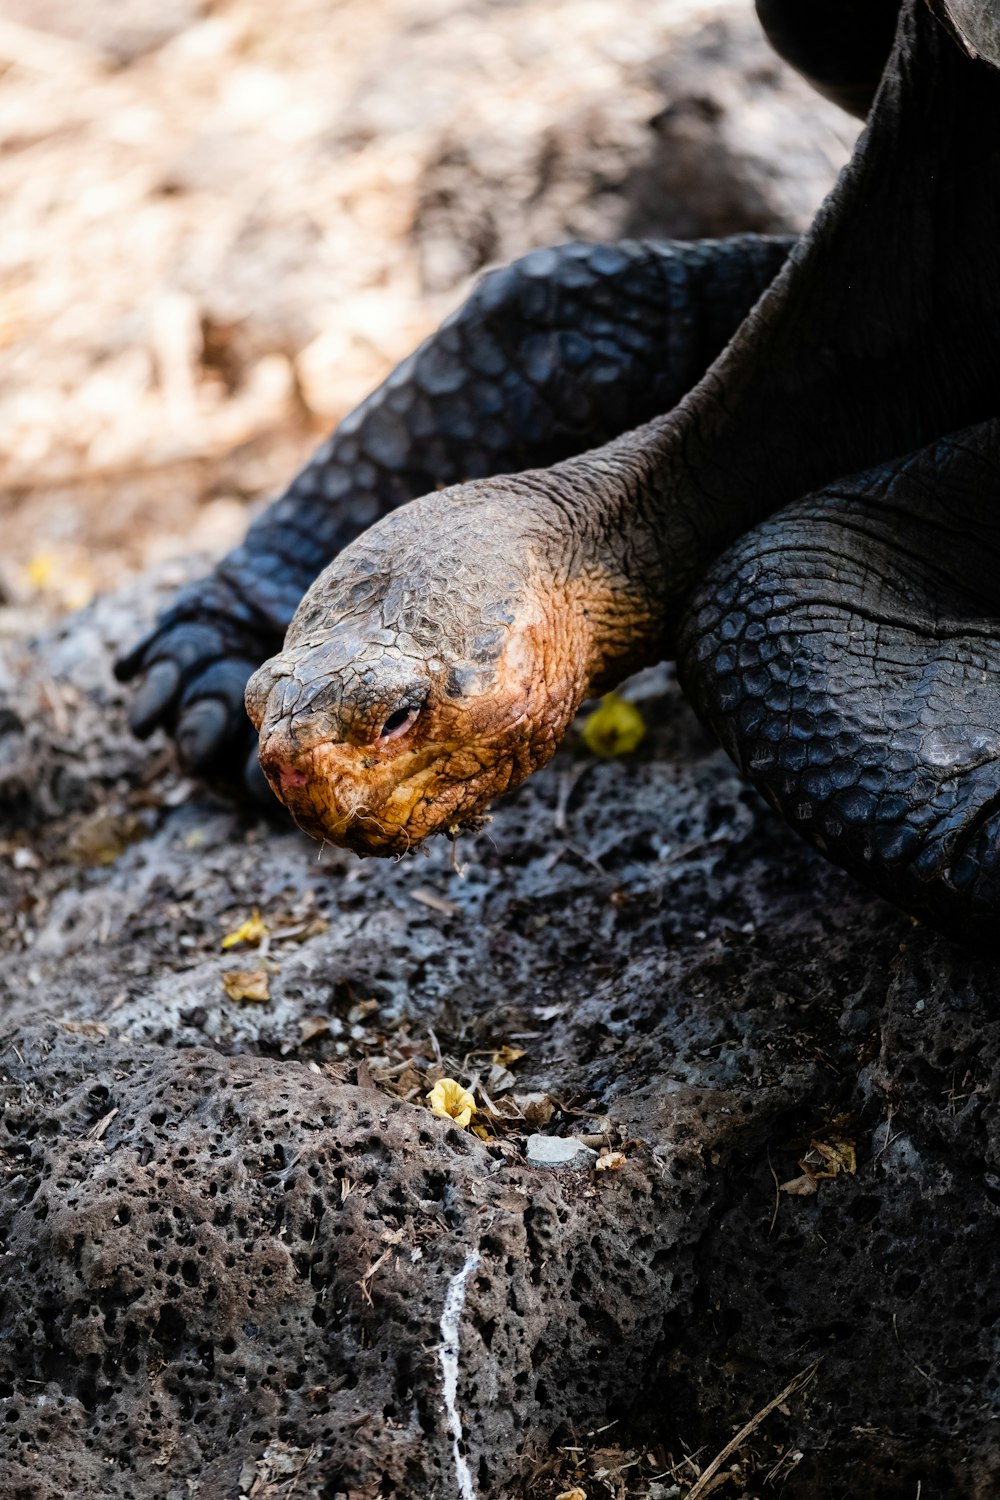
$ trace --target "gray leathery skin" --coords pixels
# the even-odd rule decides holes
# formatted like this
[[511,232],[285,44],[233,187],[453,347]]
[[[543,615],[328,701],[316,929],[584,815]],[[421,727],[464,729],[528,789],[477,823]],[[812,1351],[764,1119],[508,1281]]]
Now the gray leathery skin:
[[1000,64],[1000,14],[990,0],[930,0],[931,6],[973,56],[980,57],[994,65]]
[[902,12],[894,59],[856,153],[811,228],[723,354],[676,412],[609,446],[627,470],[640,524],[656,529],[663,549],[669,613],[725,547],[775,509],[835,478],[920,448],[942,435],[987,419],[1000,409],[1000,289],[995,250],[1000,238],[1000,187],[992,131],[1000,103],[1000,76],[962,55],[921,4],[910,0]]

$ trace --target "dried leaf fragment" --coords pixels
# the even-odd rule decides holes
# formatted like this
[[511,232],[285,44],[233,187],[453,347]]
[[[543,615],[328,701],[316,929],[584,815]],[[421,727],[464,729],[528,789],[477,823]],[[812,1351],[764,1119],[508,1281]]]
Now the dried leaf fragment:
[[494,1065],[504,1069],[509,1068],[512,1063],[522,1058],[526,1055],[525,1049],[505,1044],[492,1053],[491,1060]]
[[562,1492],[554,1498],[556,1500],[587,1500],[587,1496],[585,1491],[577,1486],[567,1491]]
[[103,1022],[84,1020],[80,1021],[64,1020],[59,1023],[62,1029],[70,1033],[91,1037],[107,1037],[110,1033],[110,1027]]
[[493,1064],[490,1068],[485,1084],[488,1093],[491,1099],[516,1087],[517,1079],[508,1069]]
[[472,1094],[454,1079],[445,1078],[438,1081],[427,1096],[432,1113],[440,1117],[452,1120],[463,1129],[469,1126],[476,1112],[474,1098]]
[[820,1180],[835,1178],[843,1172],[849,1175],[855,1175],[857,1170],[856,1149],[854,1141],[842,1136],[831,1136],[828,1141],[810,1140],[808,1149],[799,1162],[803,1174],[780,1185],[780,1191],[797,1196],[810,1196],[817,1193]]
[[795,1196],[810,1196],[815,1194],[818,1190],[817,1178],[812,1173],[804,1173],[800,1176],[789,1180],[780,1185],[779,1191]]
[[33,593],[46,596],[59,602],[63,607],[74,609],[84,606],[93,597],[94,589],[85,554],[76,557],[76,549],[63,547],[54,552],[36,552],[22,569],[23,581]]
[[635,750],[642,740],[646,731],[645,722],[637,706],[613,693],[609,693],[604,696],[600,705],[587,719],[582,730],[583,741],[594,754],[610,757],[628,754]]
[[117,812],[109,807],[83,818],[70,833],[66,845],[67,853],[74,863],[88,867],[107,867],[114,863],[130,845],[143,837],[144,830],[141,822],[134,814]]
[[542,1129],[550,1123],[556,1111],[555,1102],[543,1091],[512,1095],[502,1103],[508,1103],[526,1121],[537,1129]]
[[52,554],[43,551],[35,553],[24,567],[23,571],[26,582],[36,589],[41,590],[45,589],[53,579],[57,570],[56,561]]
[[[848,1175],[855,1175],[857,1170],[856,1149],[854,1141],[838,1136],[831,1136],[828,1141],[810,1140],[810,1149],[804,1161],[821,1168],[815,1171],[816,1178],[832,1178],[845,1171]],[[814,1163],[814,1156],[820,1160]]]
[[313,937],[320,935],[328,930],[329,922],[318,912],[301,921],[288,924],[283,923],[274,930],[274,936],[284,941],[304,942]]
[[268,934],[269,928],[255,907],[251,916],[244,921],[239,927],[225,935],[221,941],[221,949],[227,950],[242,943],[256,948]]
[[250,1002],[261,1003],[269,1001],[269,976],[266,970],[258,969],[251,971],[227,970],[221,975],[222,986],[229,999],[239,1002]]
[[360,1024],[380,1009],[380,1002],[376,999],[370,998],[356,1002],[347,1012],[347,1020],[353,1025]]
[[595,1165],[595,1171],[619,1170],[625,1163],[627,1158],[625,1152],[603,1149]]

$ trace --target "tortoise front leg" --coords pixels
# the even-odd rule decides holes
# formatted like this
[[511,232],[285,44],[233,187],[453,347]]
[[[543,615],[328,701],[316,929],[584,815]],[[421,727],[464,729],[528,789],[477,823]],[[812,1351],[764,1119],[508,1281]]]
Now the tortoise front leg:
[[679,661],[686,690],[739,766],[787,821],[826,856],[914,915],[952,933],[996,942],[1000,891],[1000,421],[993,421],[801,500],[752,531],[721,559],[695,594],[681,628]]
[[245,682],[258,664],[277,650],[300,598],[321,569],[369,525],[405,501],[461,480],[544,466],[599,444],[674,406],[703,373],[786,260],[792,239],[745,236],[729,240],[681,243],[574,244],[534,253],[483,278],[462,308],[339,426],[283,494],[252,525],[245,540],[205,578],[180,592],[156,625],[117,665],[121,680],[145,674],[132,705],[131,724],[140,736],[163,724],[173,734],[188,768],[260,782],[253,736],[243,705]]

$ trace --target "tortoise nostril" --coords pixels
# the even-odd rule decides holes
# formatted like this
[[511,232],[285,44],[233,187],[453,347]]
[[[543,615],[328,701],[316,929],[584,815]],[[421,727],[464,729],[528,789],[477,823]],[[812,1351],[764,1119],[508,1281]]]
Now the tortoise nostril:
[[267,766],[267,771],[272,780],[277,780],[282,789],[298,788],[306,785],[310,779],[307,773],[292,764],[279,760],[270,760]]
[[283,785],[299,787],[307,784],[309,778],[306,773],[297,768],[283,765],[280,769],[280,777]]

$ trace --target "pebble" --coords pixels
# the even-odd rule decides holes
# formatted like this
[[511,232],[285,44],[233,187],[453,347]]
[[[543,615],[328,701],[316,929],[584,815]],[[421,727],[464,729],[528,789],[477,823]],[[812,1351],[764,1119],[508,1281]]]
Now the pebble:
[[596,1159],[598,1154],[575,1137],[559,1137],[535,1134],[527,1139],[526,1158],[529,1165],[548,1168],[590,1166]]

